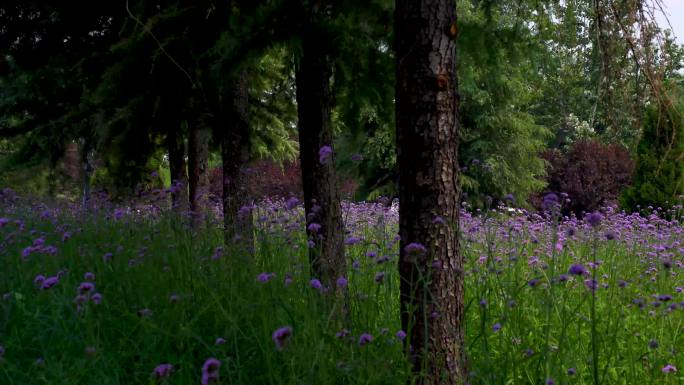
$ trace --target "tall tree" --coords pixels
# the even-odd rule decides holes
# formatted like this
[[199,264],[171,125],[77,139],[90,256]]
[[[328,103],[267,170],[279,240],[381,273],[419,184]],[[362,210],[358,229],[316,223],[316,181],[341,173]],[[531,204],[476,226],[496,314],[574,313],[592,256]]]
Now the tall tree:
[[307,3],[303,10],[304,18],[301,30],[301,55],[296,71],[296,97],[298,109],[298,122],[303,192],[308,237],[315,243],[310,249],[310,261],[313,274],[322,280],[326,286],[332,286],[336,282],[336,278],[346,273],[346,264],[343,241],[343,227],[335,168],[333,145],[333,128],[331,120],[332,99],[331,80],[333,73],[330,30],[325,25],[330,22],[331,4],[325,1]]
[[193,215],[197,220],[202,204],[203,196],[206,195],[209,182],[208,170],[209,150],[209,140],[211,135],[211,131],[207,124],[205,124],[206,120],[199,116],[196,118],[188,121],[189,128],[188,150],[189,202]]
[[223,125],[221,132],[222,166],[223,172],[223,204],[225,239],[227,244],[241,238],[243,244],[249,245],[253,244],[252,216],[250,210],[241,210],[247,203],[245,167],[249,159],[250,152],[249,129],[249,105],[248,74],[244,65],[235,76],[231,87],[227,90],[225,115],[220,113],[219,124]]
[[410,331],[408,340],[415,371],[420,378],[419,383],[434,384],[462,384],[465,378],[463,337],[464,315],[463,257],[459,249],[459,199],[457,143],[458,125],[458,86],[456,70],[456,38],[458,30],[455,3],[451,0],[397,0],[395,10],[396,98],[397,153],[399,169],[400,231],[401,242],[399,267],[401,280],[400,289],[402,327]]

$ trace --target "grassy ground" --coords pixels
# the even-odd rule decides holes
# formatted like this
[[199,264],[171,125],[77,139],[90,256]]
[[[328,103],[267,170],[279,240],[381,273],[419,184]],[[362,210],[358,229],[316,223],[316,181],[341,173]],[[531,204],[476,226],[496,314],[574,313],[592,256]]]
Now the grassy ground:
[[[0,293],[0,384],[201,384],[205,360],[218,358],[221,368],[209,367],[204,380],[219,376],[219,384],[402,384],[409,377],[401,343],[398,306],[396,211],[369,204],[349,205],[345,208],[348,235],[350,319],[343,325],[335,320],[323,293],[312,287],[306,257],[306,244],[300,208],[288,209],[284,202],[264,203],[256,212],[258,247],[248,256],[231,247],[221,248],[221,234],[211,222],[193,231],[183,218],[165,214],[153,217],[120,210],[98,210],[85,215],[70,207],[49,206],[18,200],[7,200],[1,210]],[[594,384],[596,375],[601,384],[683,384],[683,375],[674,368],[684,368],[684,328],[683,229],[656,216],[646,218],[609,212],[596,226],[577,220],[560,221],[535,216],[479,215],[464,214],[462,222],[463,246],[467,262],[467,345],[471,384]],[[174,365],[167,379],[152,373],[161,363]],[[273,332],[285,326],[283,339],[274,339]],[[363,334],[372,335],[372,342],[360,342]]]

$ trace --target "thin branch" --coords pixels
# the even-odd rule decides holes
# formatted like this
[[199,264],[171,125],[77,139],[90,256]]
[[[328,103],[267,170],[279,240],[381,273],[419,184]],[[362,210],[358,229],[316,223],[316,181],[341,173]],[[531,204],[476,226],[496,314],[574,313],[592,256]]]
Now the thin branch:
[[165,49],[162,44],[150,29],[138,18],[130,11],[129,4],[129,0],[126,0],[126,10],[129,15],[138,25],[142,27],[144,31],[148,33],[156,43],[161,51],[181,72],[187,77],[193,88],[196,88],[196,85],[191,75],[170,55]]

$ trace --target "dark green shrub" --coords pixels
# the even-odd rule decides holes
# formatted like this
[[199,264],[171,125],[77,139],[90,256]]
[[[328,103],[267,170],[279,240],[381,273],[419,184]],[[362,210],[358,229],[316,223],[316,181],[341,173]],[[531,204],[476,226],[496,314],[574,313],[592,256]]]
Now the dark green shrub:
[[682,119],[682,105],[683,99],[679,97],[679,93],[673,92],[664,96],[662,102],[648,107],[645,114],[643,133],[637,148],[635,173],[632,186],[625,191],[621,198],[621,203],[624,208],[633,210],[649,206],[668,208],[675,204],[678,200],[678,196],[684,192],[684,123]]

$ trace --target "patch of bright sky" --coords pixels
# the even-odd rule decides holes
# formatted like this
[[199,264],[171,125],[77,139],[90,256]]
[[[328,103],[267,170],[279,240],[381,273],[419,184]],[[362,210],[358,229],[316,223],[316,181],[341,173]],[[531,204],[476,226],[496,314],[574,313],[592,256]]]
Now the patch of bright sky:
[[[667,19],[672,28],[677,41],[680,44],[684,44],[684,0],[661,0],[665,8],[665,12],[667,15]],[[659,13],[656,16],[661,27],[668,28],[668,25],[665,16]]]

